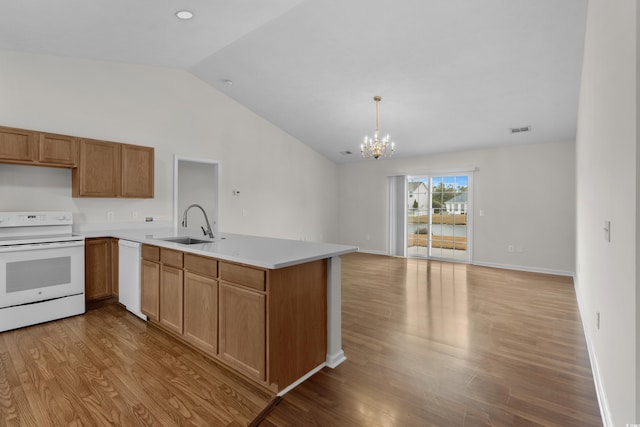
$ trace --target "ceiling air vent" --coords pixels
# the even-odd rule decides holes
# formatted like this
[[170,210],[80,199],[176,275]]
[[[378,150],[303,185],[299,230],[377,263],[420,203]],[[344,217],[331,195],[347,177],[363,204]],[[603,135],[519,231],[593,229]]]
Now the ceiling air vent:
[[343,155],[351,155],[352,153],[351,151],[347,150],[345,151],[341,151],[340,154]]
[[524,127],[520,127],[510,128],[510,132],[513,134],[525,132],[530,132],[532,131],[532,127],[531,126],[528,126]]

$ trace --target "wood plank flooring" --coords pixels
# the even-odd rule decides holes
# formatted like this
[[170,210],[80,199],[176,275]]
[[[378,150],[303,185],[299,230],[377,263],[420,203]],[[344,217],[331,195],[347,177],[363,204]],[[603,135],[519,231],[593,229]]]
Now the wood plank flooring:
[[578,426],[602,426],[601,418],[571,278],[422,260],[394,258],[357,253],[343,257],[343,347],[348,359],[334,370],[326,368],[285,396],[260,425],[264,427],[285,426]]
[[170,426],[194,425],[201,426],[247,426],[262,410],[273,397],[255,388],[188,347],[115,305],[110,305],[89,311],[84,315],[7,332],[0,333],[0,426],[137,426],[141,425]]
[[[348,360],[334,370],[326,368],[288,394],[261,420],[261,427],[292,426],[602,426],[582,328],[570,278],[447,263],[360,254],[343,256],[343,345]],[[0,426],[158,425],[238,426],[250,424],[272,398],[180,343],[114,305],[92,310],[85,315],[0,334]]]

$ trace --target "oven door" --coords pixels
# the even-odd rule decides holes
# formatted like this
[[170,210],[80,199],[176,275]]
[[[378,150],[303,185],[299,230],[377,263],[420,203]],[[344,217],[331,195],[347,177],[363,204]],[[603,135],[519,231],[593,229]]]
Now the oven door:
[[0,308],[4,308],[84,293],[84,241],[46,243],[0,247]]

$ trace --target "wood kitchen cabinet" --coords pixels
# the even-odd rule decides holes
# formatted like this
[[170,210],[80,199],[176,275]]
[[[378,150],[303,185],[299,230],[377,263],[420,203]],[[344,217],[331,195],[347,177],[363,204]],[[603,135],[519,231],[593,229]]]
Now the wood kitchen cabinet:
[[158,321],[160,308],[159,306],[160,294],[160,248],[148,245],[142,245],[141,253],[142,257],[141,264],[141,312],[147,315],[151,320]]
[[326,361],[327,347],[327,260],[319,260],[277,269],[267,269],[151,245],[142,245],[142,310],[153,323],[267,390],[280,391]]
[[161,263],[160,274],[160,302],[159,321],[162,325],[178,334],[182,334],[183,330],[183,302],[184,298],[183,263],[183,252],[164,248],[160,248],[160,259]]
[[154,192],[154,149],[151,147],[140,146],[127,144],[122,144],[121,151],[121,162],[122,166],[121,181],[121,197],[134,198],[153,198]]
[[72,170],[72,197],[101,197],[154,198],[154,147],[146,147],[120,143],[88,139],[80,139],[78,167]]
[[0,127],[0,161],[7,163],[11,163],[42,166],[63,167],[72,168],[77,164],[77,138],[73,136],[49,133],[6,127]]
[[27,165],[72,168],[72,197],[131,198],[154,198],[154,148],[150,147],[84,138],[66,135],[0,126],[0,163],[11,163]]
[[120,185],[120,155],[121,145],[117,143],[112,142],[87,139],[81,139],[79,149],[79,160],[78,167],[72,170],[72,197],[118,197]]
[[32,131],[14,128],[4,127],[0,127],[0,157],[4,162],[17,163],[35,163],[35,147],[36,133]]
[[183,285],[183,270],[178,268],[165,265],[162,265],[160,275],[160,308],[159,319],[160,323],[169,329],[179,334],[183,333],[183,300],[184,296]]
[[74,167],[77,165],[78,147],[78,138],[73,136],[39,132],[38,135],[38,150],[37,163],[41,165],[68,167]]
[[85,240],[85,300],[90,301],[110,297],[112,296],[111,238],[90,238]]
[[219,355],[221,359],[239,371],[260,381],[266,381],[266,295],[246,288],[228,283],[222,282],[219,289]]
[[184,253],[184,315],[183,336],[188,341],[210,355],[216,355],[218,348],[218,291],[217,270],[217,260],[210,258]]
[[220,261],[219,266],[220,285],[219,298],[219,352],[220,358],[237,369],[252,377],[261,381],[266,381],[266,272],[261,269]]

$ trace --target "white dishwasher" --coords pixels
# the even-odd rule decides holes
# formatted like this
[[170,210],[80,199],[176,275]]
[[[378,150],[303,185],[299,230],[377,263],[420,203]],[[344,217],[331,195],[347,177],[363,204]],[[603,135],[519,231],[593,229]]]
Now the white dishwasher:
[[146,321],[148,317],[141,312],[141,286],[140,288],[141,276],[140,266],[141,260],[141,243],[119,239],[119,302],[125,306],[127,310],[131,312]]

